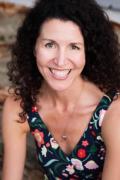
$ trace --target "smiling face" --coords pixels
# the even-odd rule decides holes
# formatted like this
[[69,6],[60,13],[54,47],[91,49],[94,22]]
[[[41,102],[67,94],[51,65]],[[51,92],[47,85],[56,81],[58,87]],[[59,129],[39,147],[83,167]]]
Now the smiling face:
[[41,74],[46,82],[48,86],[55,90],[60,91],[67,90],[65,89],[69,88],[74,85],[80,81],[81,77],[80,75],[85,65],[85,57],[84,40],[79,28],[76,24],[71,21],[65,21],[57,19],[51,19],[44,22],[41,29],[40,34],[36,42],[35,51],[36,60],[38,68]]

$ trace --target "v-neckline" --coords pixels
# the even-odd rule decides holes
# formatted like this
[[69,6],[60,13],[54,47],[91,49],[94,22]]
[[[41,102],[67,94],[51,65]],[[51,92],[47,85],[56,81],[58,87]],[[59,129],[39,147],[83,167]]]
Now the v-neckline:
[[46,130],[47,134],[49,134],[49,137],[50,139],[53,138],[58,146],[57,150],[58,148],[60,152],[61,151],[63,155],[67,158],[70,158],[74,152],[75,150],[78,146],[79,144],[80,146],[85,133],[87,133],[88,129],[90,125],[90,123],[95,112],[96,111],[94,111],[91,118],[90,119],[89,124],[88,122],[87,126],[83,132],[79,139],[70,153],[68,154],[65,152],[64,151],[58,142],[55,138],[53,134],[51,133],[46,125],[42,119],[39,113],[37,112],[36,112],[40,121],[44,126]]
[[46,125],[42,119],[38,111],[35,112],[37,115],[40,121],[46,130],[46,131],[50,138],[53,138],[58,146],[59,151],[61,151],[61,153],[65,156],[63,157],[68,158],[72,157],[72,154],[74,154],[76,149],[77,149],[77,147],[82,145],[82,141],[84,137],[85,134],[89,132],[88,131],[90,124],[97,109],[100,104],[104,98],[105,97],[110,100],[108,96],[105,95],[104,94],[98,103],[94,111],[93,112],[91,117],[87,125],[79,139],[74,147],[70,153],[68,154],[65,152],[64,151],[61,146],[60,146],[58,142],[55,138],[53,134],[51,133]]

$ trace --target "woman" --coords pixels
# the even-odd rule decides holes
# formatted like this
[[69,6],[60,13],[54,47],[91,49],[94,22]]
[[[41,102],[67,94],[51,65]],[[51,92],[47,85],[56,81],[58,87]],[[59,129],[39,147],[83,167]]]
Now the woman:
[[10,80],[14,89],[14,93],[6,100],[4,107],[2,124],[3,124],[4,157],[3,180],[21,180],[23,172],[24,166],[26,147],[26,135],[30,130],[36,141],[37,157],[40,164],[44,169],[49,180],[81,179],[84,180],[88,179],[96,180],[100,178],[103,180],[120,180],[120,174],[119,166],[120,158],[120,119],[120,98],[118,97],[120,88],[120,76],[119,47],[118,40],[115,34],[107,16],[94,0],[67,0],[62,1],[56,0],[42,0],[37,2],[35,6],[30,10],[18,32],[16,44],[13,49],[13,56],[12,60],[9,64],[9,74]]

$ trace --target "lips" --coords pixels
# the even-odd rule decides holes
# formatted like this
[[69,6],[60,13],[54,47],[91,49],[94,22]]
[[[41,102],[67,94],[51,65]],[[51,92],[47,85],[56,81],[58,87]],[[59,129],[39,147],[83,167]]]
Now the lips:
[[55,79],[58,79],[65,80],[68,76],[71,71],[71,69],[59,69],[61,70],[57,69],[49,68],[50,71],[52,75]]

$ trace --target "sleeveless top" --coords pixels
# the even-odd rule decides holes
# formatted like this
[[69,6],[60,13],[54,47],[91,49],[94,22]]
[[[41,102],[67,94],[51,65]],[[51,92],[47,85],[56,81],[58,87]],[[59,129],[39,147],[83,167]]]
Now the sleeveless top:
[[75,179],[84,180],[99,180],[102,173],[105,157],[105,145],[101,136],[101,127],[103,119],[104,116],[114,97],[116,93],[115,91],[112,91],[103,96],[96,108],[89,122],[89,123],[82,136],[75,147],[69,155],[66,155],[62,150],[59,145],[54,138],[45,125],[37,111],[37,108],[35,107],[32,108],[31,112],[28,113],[28,121],[30,128],[30,130],[35,139],[37,155],[37,158],[41,166],[45,170],[47,178],[50,180],[77,180]]

